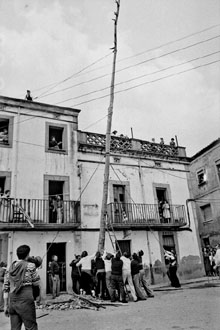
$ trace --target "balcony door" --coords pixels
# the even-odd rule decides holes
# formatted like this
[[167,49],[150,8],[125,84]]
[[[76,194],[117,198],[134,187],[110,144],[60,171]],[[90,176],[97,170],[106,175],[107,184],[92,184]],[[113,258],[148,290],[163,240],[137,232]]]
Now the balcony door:
[[44,192],[45,200],[47,200],[46,207],[46,211],[45,209],[46,214],[47,222],[52,223],[60,223],[58,224],[69,222],[69,216],[70,218],[68,207],[69,203],[64,201],[69,201],[69,177],[61,176],[55,176],[45,175],[44,180]]

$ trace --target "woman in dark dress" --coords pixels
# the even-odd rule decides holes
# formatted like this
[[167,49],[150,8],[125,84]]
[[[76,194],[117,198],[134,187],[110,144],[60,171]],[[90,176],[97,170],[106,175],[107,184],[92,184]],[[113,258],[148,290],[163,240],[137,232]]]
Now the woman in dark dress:
[[181,286],[179,280],[176,273],[177,271],[177,260],[176,256],[174,252],[165,251],[164,255],[165,259],[165,263],[167,267],[167,274],[170,280],[172,286],[176,288],[182,287]]

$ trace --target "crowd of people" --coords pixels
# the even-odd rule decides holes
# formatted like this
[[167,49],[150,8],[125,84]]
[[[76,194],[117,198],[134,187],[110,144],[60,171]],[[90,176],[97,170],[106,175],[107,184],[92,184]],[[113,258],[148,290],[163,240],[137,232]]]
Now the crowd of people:
[[220,278],[220,245],[216,245],[215,247],[212,247],[208,245],[202,249],[203,255],[204,266],[205,270],[206,276],[219,276]]
[[[125,251],[122,256],[118,250],[114,255],[105,251],[103,254],[98,251],[92,255],[88,255],[87,251],[83,251],[80,255],[76,255],[70,264],[72,281],[72,289],[75,294],[85,294],[102,299],[111,300],[111,302],[119,301],[126,304],[130,298],[135,302],[139,300],[145,300],[149,297],[154,297],[154,293],[149,286],[145,272],[145,268],[142,259],[144,252],[141,250],[131,256]],[[40,278],[37,270],[42,264],[42,257],[30,257],[30,247],[26,245],[22,245],[17,248],[17,254],[18,260],[14,261],[7,270],[5,262],[0,264],[0,308],[3,312],[3,292],[4,294],[4,311],[6,316],[10,316],[11,328],[21,330],[22,324],[28,329],[37,330],[35,302],[40,301]],[[51,291],[54,299],[60,295],[60,268],[57,255],[53,255],[49,267],[49,276]],[[165,259],[167,267],[167,274],[171,282],[171,285],[175,287],[181,287],[176,274],[177,267],[176,258],[172,251],[165,251]]]
[[145,300],[149,297],[154,297],[153,291],[150,289],[146,279],[142,261],[143,251],[139,251],[138,253],[133,253],[131,259],[126,251],[122,256],[119,251],[114,255],[106,252],[102,255],[99,251],[92,255],[88,255],[87,251],[83,251],[81,255],[76,255],[70,264],[72,268],[71,276],[72,278],[72,290],[77,294],[86,294],[98,297],[102,299],[109,299],[113,302],[119,300],[123,303],[127,302],[126,295],[129,291],[134,301]]

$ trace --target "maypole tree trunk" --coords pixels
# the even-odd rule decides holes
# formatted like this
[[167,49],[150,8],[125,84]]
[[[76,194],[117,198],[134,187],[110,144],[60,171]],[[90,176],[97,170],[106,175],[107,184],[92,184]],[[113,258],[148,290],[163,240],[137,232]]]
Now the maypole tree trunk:
[[117,52],[117,26],[119,14],[120,4],[120,0],[116,0],[117,9],[115,13],[115,18],[113,19],[114,23],[114,38],[113,57],[113,61],[112,74],[110,90],[110,103],[108,109],[108,113],[106,133],[105,157],[105,167],[104,174],[103,191],[102,208],[101,210],[100,227],[98,247],[99,252],[104,250],[105,242],[105,221],[107,213],[108,191],[109,174],[110,158],[110,153],[111,131],[112,123],[113,107],[114,99],[115,77],[116,62]]

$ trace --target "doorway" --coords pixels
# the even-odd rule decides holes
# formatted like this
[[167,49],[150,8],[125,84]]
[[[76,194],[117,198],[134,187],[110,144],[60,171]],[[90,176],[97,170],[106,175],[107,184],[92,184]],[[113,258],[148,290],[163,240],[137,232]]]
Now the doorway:
[[168,201],[168,197],[167,190],[166,188],[156,188],[156,195],[158,203],[159,217],[159,218],[162,222],[163,216],[163,205],[165,200]]
[[49,223],[53,223],[62,222],[61,215],[58,214],[57,203],[57,196],[60,196],[61,204],[63,200],[63,193],[64,181],[55,181],[49,180]]
[[122,256],[124,252],[127,252],[130,257],[131,255],[131,241],[129,240],[119,240],[117,241],[119,246],[122,253]]
[[6,177],[0,176],[0,194],[3,194],[5,190],[5,183]]
[[46,290],[47,294],[52,293],[51,290],[51,286],[50,275],[51,277],[50,268],[50,263],[52,260],[52,256],[55,255],[58,257],[59,270],[60,282],[60,291],[62,291],[66,292],[66,244],[65,242],[63,243],[47,243],[47,281]]

